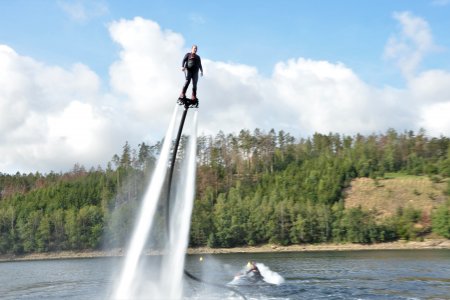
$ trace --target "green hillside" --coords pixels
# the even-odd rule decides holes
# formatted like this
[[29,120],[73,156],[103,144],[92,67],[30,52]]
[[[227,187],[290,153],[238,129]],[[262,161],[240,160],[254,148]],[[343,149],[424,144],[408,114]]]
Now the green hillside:
[[[256,131],[243,130],[237,134],[225,134],[221,132],[215,136],[201,136],[198,140],[196,194],[190,234],[190,246],[231,247],[275,243],[283,245],[313,243],[373,243],[406,239],[413,240],[420,239],[431,232],[450,239],[450,141],[448,137],[430,138],[423,133],[388,131],[384,134],[345,136],[334,134],[317,134],[305,139],[297,139],[284,131]],[[121,154],[115,155],[105,169],[99,167],[88,170],[79,164],[67,173],[0,174],[0,253],[25,253],[70,250],[124,248],[129,237],[140,203],[162,144],[148,145],[142,142],[135,150],[126,142]],[[164,207],[160,205],[156,221],[163,225]],[[164,236],[162,225],[153,234],[156,241]],[[183,159],[184,139],[177,159]]]

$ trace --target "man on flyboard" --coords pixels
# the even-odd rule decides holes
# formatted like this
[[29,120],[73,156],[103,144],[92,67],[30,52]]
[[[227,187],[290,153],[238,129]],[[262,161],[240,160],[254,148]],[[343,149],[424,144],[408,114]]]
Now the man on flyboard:
[[190,53],[186,53],[183,59],[182,64],[182,71],[185,72],[186,81],[185,82],[181,93],[179,97],[180,100],[186,100],[186,92],[191,81],[193,82],[191,102],[198,104],[197,94],[197,90],[198,74],[200,69],[201,75],[203,77],[203,70],[200,56],[197,55],[197,45],[193,45]]

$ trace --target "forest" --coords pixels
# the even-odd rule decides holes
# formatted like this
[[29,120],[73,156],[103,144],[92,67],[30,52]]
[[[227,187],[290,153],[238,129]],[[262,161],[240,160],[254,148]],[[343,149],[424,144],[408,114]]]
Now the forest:
[[[271,130],[267,132],[256,129],[227,134],[222,133],[198,137],[196,192],[190,232],[190,246],[229,247],[270,243],[285,245],[308,243],[374,243],[398,240],[419,240],[430,234],[450,239],[450,139],[446,137],[428,137],[422,129],[418,132],[408,131],[400,133],[390,129],[384,133],[368,135],[315,134],[307,138],[296,138],[287,132]],[[126,141],[121,153],[114,155],[104,168],[99,166],[88,169],[76,163],[70,171],[57,173],[0,174],[0,254],[11,253],[18,254],[67,250],[124,248],[133,229],[134,221],[161,148],[162,142],[150,145],[143,142],[135,149]],[[344,192],[354,178],[367,177],[377,180],[387,173],[398,173],[427,176],[434,182],[445,182],[447,187],[444,193],[447,200],[433,210],[431,216],[411,207],[402,207],[392,217],[379,219],[376,211],[365,211],[360,207],[345,209]],[[177,159],[183,160],[183,141]],[[158,219],[164,217],[162,204],[159,208]]]

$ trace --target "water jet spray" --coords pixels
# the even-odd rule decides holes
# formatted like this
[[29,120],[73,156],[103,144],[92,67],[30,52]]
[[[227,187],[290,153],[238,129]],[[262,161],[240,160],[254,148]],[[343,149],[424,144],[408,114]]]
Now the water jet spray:
[[[184,107],[173,150],[169,153],[173,142],[172,137],[175,129],[176,119],[178,112],[178,106],[176,106],[158,160],[155,171],[141,205],[140,215],[137,220],[117,287],[112,297],[114,299],[147,299],[149,295],[156,299],[180,299],[182,295],[182,280],[183,274],[190,279],[215,287],[229,290],[246,300],[244,295],[232,287],[222,284],[207,281],[192,274],[183,267],[188,243],[190,222],[195,194],[195,182],[197,133],[197,110],[194,114],[192,132],[186,148],[186,158],[183,162],[183,176],[174,199],[174,208],[170,206],[172,181],[178,150],[188,109],[198,106],[198,100],[182,98],[177,102]],[[143,283],[144,276],[140,276],[142,270],[138,270],[140,259],[150,232],[155,223],[155,217],[158,204],[161,200],[161,190],[167,178],[167,196],[165,208],[165,228],[166,234],[164,254],[159,265],[152,265],[153,275],[158,273],[159,277]]]
[[[172,158],[169,171],[168,185],[166,207],[166,230],[168,237],[170,234],[170,200],[172,181],[178,149],[187,113],[188,109],[192,107],[198,108],[198,99],[192,100],[186,98],[182,98],[177,102],[185,107],[181,119],[172,155]],[[203,283],[212,286],[220,288],[227,289],[233,292],[241,297],[245,300],[248,299],[242,293],[231,287],[221,284],[207,281],[192,274],[185,269],[184,270],[184,274],[189,278],[195,281]],[[196,155],[195,153],[192,155]]]

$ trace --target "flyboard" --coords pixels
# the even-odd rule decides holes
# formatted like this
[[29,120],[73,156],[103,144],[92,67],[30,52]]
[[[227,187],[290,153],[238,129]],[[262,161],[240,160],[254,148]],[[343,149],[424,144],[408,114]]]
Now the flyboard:
[[[199,104],[199,99],[191,99],[184,97],[181,98],[178,98],[177,103],[185,108],[184,109],[181,119],[175,143],[169,170],[168,185],[166,207],[166,226],[167,236],[170,232],[170,198],[173,174],[175,167],[176,158],[181,137],[187,113],[190,108],[198,108]],[[235,289],[229,286],[223,284],[211,282],[198,277],[192,274],[185,269],[184,270],[184,274],[189,278],[196,281],[212,286],[220,288],[227,289],[233,292],[238,295],[245,300],[248,299],[242,293]]]
[[198,98],[192,99],[190,99],[185,96],[183,97],[179,97],[177,101],[178,104],[183,106],[186,108],[184,109],[193,108],[198,108],[199,102]]

